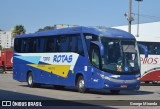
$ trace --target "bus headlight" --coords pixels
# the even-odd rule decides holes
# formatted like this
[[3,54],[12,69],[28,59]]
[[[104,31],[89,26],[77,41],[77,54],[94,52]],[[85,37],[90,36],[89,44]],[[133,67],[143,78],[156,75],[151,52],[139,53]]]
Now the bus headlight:
[[110,80],[111,78],[102,74],[99,74],[100,77],[107,80]]
[[139,80],[142,78],[140,77],[135,78],[138,80]]
[[105,75],[104,79],[109,80],[110,80],[110,77],[106,76]]

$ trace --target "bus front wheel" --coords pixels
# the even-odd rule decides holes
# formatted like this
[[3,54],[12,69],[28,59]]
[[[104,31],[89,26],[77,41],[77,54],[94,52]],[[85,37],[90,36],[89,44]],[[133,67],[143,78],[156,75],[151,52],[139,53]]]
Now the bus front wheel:
[[146,85],[147,84],[151,83],[149,81],[145,81]]
[[35,87],[35,83],[33,81],[33,77],[32,73],[29,73],[27,77],[27,82],[29,87]]
[[79,76],[77,82],[76,87],[77,85],[77,89],[80,93],[84,93],[88,91],[87,90],[89,89],[85,88],[85,84],[83,76]]

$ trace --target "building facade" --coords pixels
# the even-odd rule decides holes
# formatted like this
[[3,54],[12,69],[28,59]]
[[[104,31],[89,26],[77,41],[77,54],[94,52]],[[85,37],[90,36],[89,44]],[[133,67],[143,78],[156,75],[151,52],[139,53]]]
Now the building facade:
[[2,48],[2,49],[9,48],[13,47],[13,41],[14,41],[12,36],[12,32],[10,31],[4,32],[6,31],[0,31],[0,44]]

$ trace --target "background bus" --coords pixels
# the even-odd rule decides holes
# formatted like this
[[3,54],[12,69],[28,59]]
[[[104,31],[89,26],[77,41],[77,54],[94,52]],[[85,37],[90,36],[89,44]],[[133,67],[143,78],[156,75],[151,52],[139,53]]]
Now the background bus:
[[27,81],[29,86],[32,87],[36,85],[45,84],[52,84],[56,86],[76,86],[79,92],[84,92],[90,88],[103,89],[107,89],[116,95],[121,90],[138,90],[140,86],[140,61],[139,52],[136,40],[134,36],[126,32],[121,30],[108,28],[103,29],[95,28],[79,27],[70,28],[58,29],[41,32],[36,33],[17,36],[14,42],[13,72],[13,79],[23,82]]
[[145,59],[144,54],[143,49],[142,51],[140,47],[139,51],[140,49],[141,63],[141,70],[142,74],[141,81],[145,82],[146,83],[152,82],[153,83],[158,83],[160,80],[160,42],[158,42],[158,38],[151,38],[151,39],[147,41],[145,40],[137,42],[146,46],[147,49],[148,47],[148,58],[146,58]]

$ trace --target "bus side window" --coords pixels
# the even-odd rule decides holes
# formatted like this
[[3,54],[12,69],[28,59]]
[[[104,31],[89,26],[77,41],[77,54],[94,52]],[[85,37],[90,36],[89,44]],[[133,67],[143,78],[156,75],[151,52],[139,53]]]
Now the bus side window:
[[157,42],[153,44],[153,54],[155,55],[159,55],[160,53],[160,43],[157,43]]
[[77,51],[78,48],[77,41],[77,36],[72,36],[71,39],[71,52],[73,52],[77,53],[78,49]]
[[36,43],[36,38],[32,38],[34,39],[29,39],[29,43],[31,43],[27,46],[29,46],[28,52],[32,53],[36,52],[36,47],[37,41]]
[[73,52],[77,53],[83,56],[84,56],[84,52],[83,47],[82,40],[80,35],[73,35],[73,37],[72,35],[70,40],[71,42],[71,46],[70,51]]
[[158,43],[155,48],[156,48],[156,54],[159,55],[160,55],[160,43]]
[[68,52],[69,50],[69,37],[65,36],[61,36],[63,37],[60,37],[60,47],[59,48],[60,52]]
[[55,39],[54,37],[50,37],[45,40],[47,40],[46,45],[46,52],[55,52],[56,48]]
[[[159,55],[160,53],[160,43],[156,42],[137,42],[139,43],[146,46],[148,49],[148,54],[157,55]],[[139,47],[140,54],[144,54],[144,51],[140,48]]]
[[27,51],[27,39],[25,38],[23,39],[22,39],[21,52],[22,53],[28,52]]
[[[141,47],[137,47],[139,48],[139,53],[141,54],[145,54],[143,49]],[[138,42],[138,43],[143,45],[146,46],[147,50],[148,48],[147,43],[145,42]]]
[[78,36],[78,54],[82,55],[83,56],[84,56],[84,52],[83,47],[81,36]]
[[36,41],[37,45],[36,43],[36,52],[39,53],[46,51],[44,49],[45,46],[44,45],[44,38],[42,37],[39,38],[39,36]]
[[53,47],[54,45],[53,50],[55,52],[57,52],[57,37],[54,37],[54,41],[53,44],[54,42]]
[[91,61],[92,65],[98,68],[100,68],[100,58],[99,60],[100,56],[100,52],[98,47],[94,45],[93,47],[92,45],[91,52]]
[[37,38],[36,42],[37,42],[36,48],[36,52],[39,53],[40,51],[40,38]]
[[140,47],[139,48],[139,52],[140,54],[144,54],[144,50]]
[[27,38],[26,43],[27,43],[26,46],[25,53],[34,53],[36,50],[36,39],[34,38]]
[[154,51],[154,45],[152,45],[148,44],[148,53],[151,54],[155,54]]
[[146,44],[148,48],[148,54],[156,55],[157,53],[156,52],[156,48],[157,48],[155,43],[147,42]]
[[21,53],[21,48],[22,40],[20,39],[15,39],[14,48],[16,52]]
[[98,36],[92,34],[84,33],[85,40],[88,51],[89,54],[90,46],[91,41],[98,41]]

